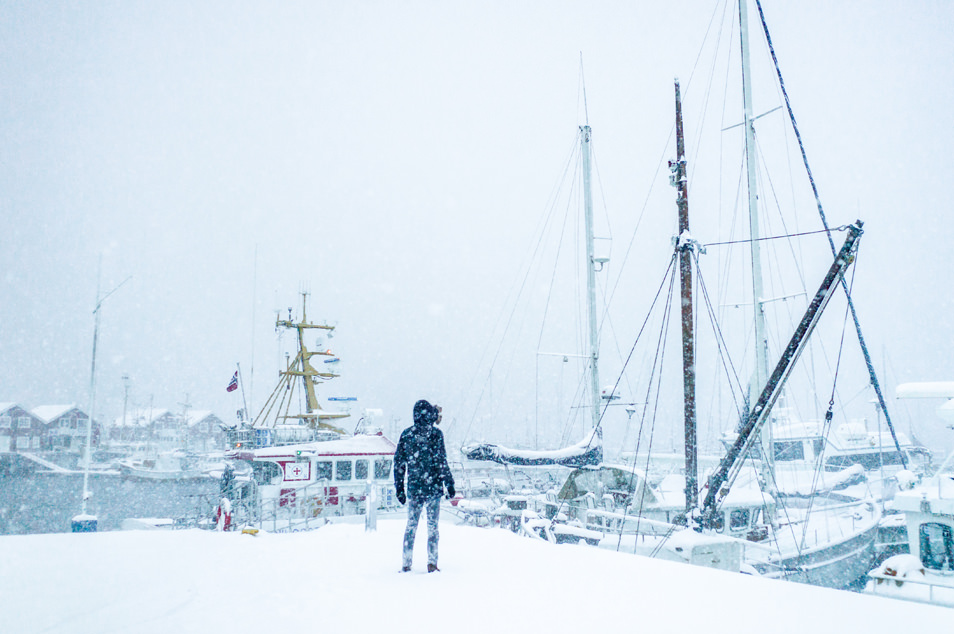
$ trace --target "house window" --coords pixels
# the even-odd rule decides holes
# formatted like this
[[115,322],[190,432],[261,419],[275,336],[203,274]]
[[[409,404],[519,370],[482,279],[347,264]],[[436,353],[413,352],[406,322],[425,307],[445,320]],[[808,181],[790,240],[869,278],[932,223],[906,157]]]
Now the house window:
[[12,427],[12,420],[11,416],[0,416],[0,428],[8,428],[8,429]]
[[339,481],[348,481],[352,479],[352,462],[349,460],[340,460],[335,463],[335,479]]
[[26,436],[18,436],[16,439],[16,449],[30,449],[30,437]]
[[355,480],[366,480],[368,476],[368,460],[355,460]]
[[943,524],[932,522],[923,524],[919,528],[920,546],[920,557],[924,566],[929,569],[941,571],[954,571],[954,529],[950,526]]
[[39,449],[40,443],[40,438],[37,436],[32,437],[31,446],[34,449]]
[[31,429],[31,421],[29,417],[22,416],[17,418],[17,425],[19,429]]
[[316,480],[331,480],[332,476],[332,462],[315,462],[316,472]]
[[383,480],[390,479],[392,462],[390,459],[380,459],[374,461],[374,478],[378,480]]

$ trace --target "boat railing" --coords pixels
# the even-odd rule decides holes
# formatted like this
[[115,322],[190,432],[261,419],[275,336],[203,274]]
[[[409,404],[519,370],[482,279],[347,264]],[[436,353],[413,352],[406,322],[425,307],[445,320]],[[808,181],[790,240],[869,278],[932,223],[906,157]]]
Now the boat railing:
[[937,605],[954,606],[954,577],[946,577],[942,582],[929,579],[905,578],[883,573],[876,570],[868,573],[869,583],[866,589],[866,593],[882,596]]
[[303,487],[284,492],[275,499],[267,500],[259,500],[258,527],[263,529],[270,528],[273,532],[286,531],[311,530],[325,524],[327,520],[323,516],[322,511],[331,499],[339,496],[328,479],[322,479]]

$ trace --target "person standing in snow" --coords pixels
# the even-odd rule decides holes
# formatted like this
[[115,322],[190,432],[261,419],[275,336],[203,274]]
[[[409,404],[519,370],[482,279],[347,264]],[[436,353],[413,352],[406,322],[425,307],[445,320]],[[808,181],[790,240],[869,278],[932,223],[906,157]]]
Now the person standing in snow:
[[[427,568],[428,572],[438,571],[438,523],[441,498],[446,488],[448,499],[455,496],[454,482],[447,460],[443,434],[436,426],[441,421],[441,408],[420,399],[413,407],[413,425],[402,432],[394,456],[394,481],[397,499],[402,504],[408,503],[408,520],[403,541],[403,561],[402,572],[411,571],[414,541],[422,510],[426,508],[428,536],[427,545],[428,561]],[[405,473],[407,477],[407,486],[405,490]]]

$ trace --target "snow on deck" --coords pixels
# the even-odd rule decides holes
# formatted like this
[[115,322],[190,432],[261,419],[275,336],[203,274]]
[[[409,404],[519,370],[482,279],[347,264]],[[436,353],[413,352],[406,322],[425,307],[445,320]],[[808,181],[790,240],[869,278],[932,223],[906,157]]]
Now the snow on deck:
[[386,437],[382,435],[357,435],[334,440],[311,442],[257,449],[252,452],[256,458],[282,458],[296,455],[298,451],[307,452],[319,456],[354,455],[393,454],[396,446]]
[[492,631],[607,632],[631,630],[636,623],[652,633],[694,631],[744,633],[865,632],[948,631],[954,615],[949,609],[753,577],[581,546],[554,545],[496,529],[481,529],[442,522],[439,573],[426,574],[424,524],[419,528],[413,572],[399,574],[403,520],[379,520],[377,532],[365,532],[361,524],[332,524],[310,533],[249,535],[197,531],[143,531],[6,536],[0,538],[0,602],[4,606],[2,630],[8,633],[87,634],[118,631],[154,634],[189,632],[256,633],[294,631],[366,632],[488,632]]

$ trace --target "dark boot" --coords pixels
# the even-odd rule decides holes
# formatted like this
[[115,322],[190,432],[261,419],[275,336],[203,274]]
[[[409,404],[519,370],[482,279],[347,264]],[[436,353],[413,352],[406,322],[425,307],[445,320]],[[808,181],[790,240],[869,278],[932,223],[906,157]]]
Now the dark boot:
[[436,564],[428,564],[427,567],[427,571],[428,573],[435,572],[440,572],[440,571]]
[[411,566],[403,566],[401,570],[402,574],[404,572],[410,572],[411,570]]

